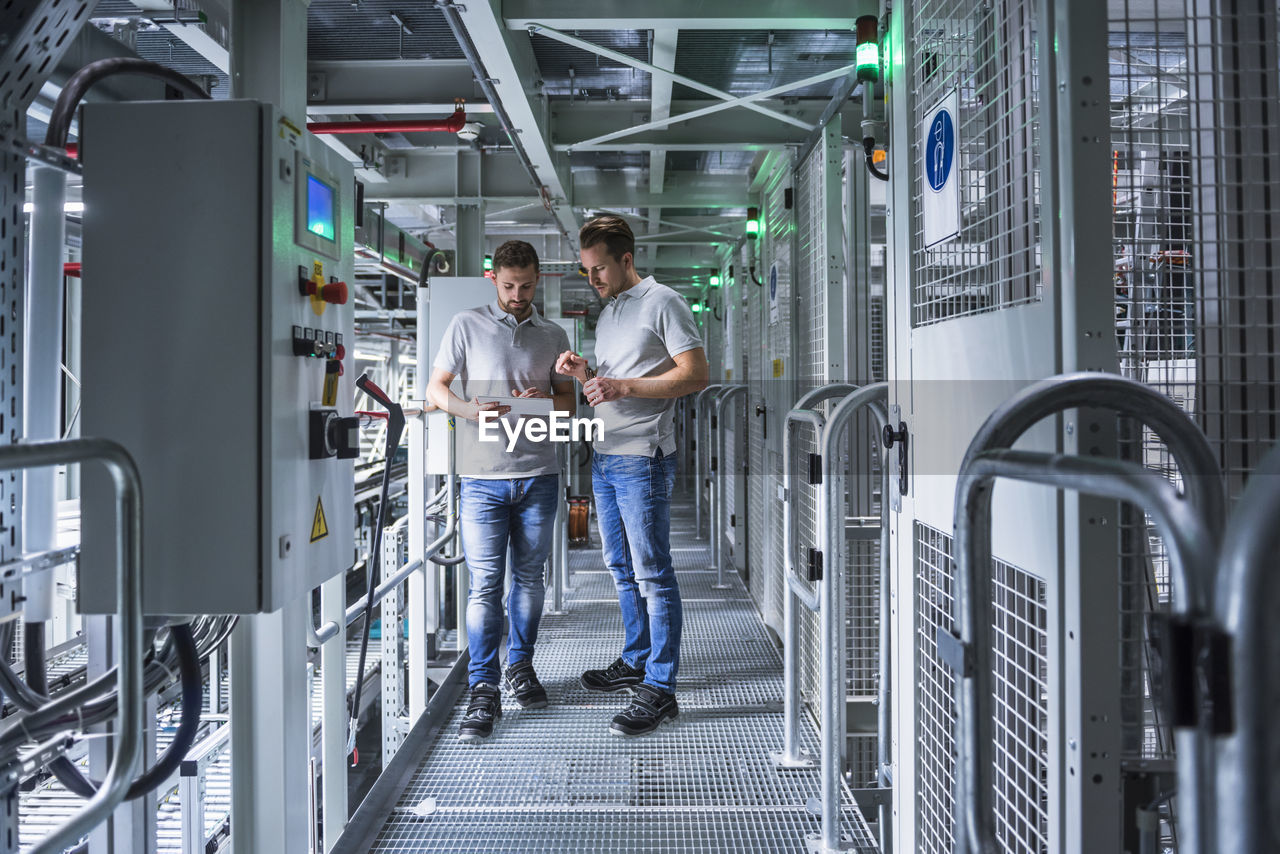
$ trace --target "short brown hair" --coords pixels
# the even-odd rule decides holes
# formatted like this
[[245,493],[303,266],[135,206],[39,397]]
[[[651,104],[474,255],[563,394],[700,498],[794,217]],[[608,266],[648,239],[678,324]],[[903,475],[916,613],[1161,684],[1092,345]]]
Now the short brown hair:
[[540,269],[538,256],[533,246],[525,241],[513,240],[503,243],[492,255],[493,269],[495,276],[501,268],[523,268],[532,266],[537,273]]
[[589,248],[603,243],[609,254],[616,260],[621,261],[623,255],[627,253],[635,254],[635,239],[632,229],[623,218],[613,215],[601,215],[583,224],[579,235],[581,249]]

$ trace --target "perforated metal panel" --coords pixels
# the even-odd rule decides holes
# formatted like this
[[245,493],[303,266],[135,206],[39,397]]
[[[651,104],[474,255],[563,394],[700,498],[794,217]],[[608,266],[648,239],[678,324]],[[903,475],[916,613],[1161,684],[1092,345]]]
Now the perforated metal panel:
[[[20,440],[22,431],[22,388],[24,247],[23,242],[24,160],[15,156],[0,153],[0,441],[11,445]],[[22,544],[19,536],[21,513],[21,479],[16,471],[0,474],[0,532],[0,561],[12,560],[21,553]],[[20,644],[21,630],[15,633],[15,644]]]
[[[1008,852],[1049,852],[1048,726],[1049,708],[1045,586],[1038,578],[998,560],[993,565],[993,622],[990,635],[994,650],[995,740],[992,753],[996,794],[996,831],[1001,850]],[[943,663],[936,645],[937,630],[953,631],[954,567],[951,536],[917,522],[915,526],[915,621],[918,741],[916,747],[918,783],[915,795],[917,850],[929,854],[952,852],[954,845],[956,750],[956,682],[952,671]]]
[[750,592],[768,621],[769,611],[767,574],[771,556],[767,549],[767,539],[765,504],[767,491],[766,482],[772,479],[766,468],[765,429],[766,421],[755,413],[756,405],[766,405],[765,368],[766,355],[762,330],[764,303],[764,288],[754,285],[749,276],[743,276],[743,286],[746,290],[744,355],[745,375],[748,386],[748,418],[746,429],[749,474],[747,480],[748,519],[746,564]]
[[[795,171],[796,245],[796,309],[797,397],[828,382],[828,316],[840,309],[828,305],[827,272],[827,195],[826,152],[822,146],[816,146]],[[821,547],[817,522],[817,487],[809,486],[804,476],[809,471],[808,456],[818,452],[818,436],[807,424],[794,427],[792,471],[797,475],[790,487],[794,509],[796,554],[793,558],[797,567],[806,567],[808,549]],[[819,662],[818,648],[819,618],[807,609],[801,609],[801,687],[804,698],[816,708]]]
[[[1110,8],[1109,41],[1111,92],[1116,337],[1122,373],[1156,388],[1195,414],[1194,276],[1187,22],[1182,10],[1159,4],[1138,10],[1123,4]],[[1132,758],[1173,758],[1172,734],[1161,723],[1149,676],[1154,663],[1146,625],[1147,615],[1167,611],[1172,600],[1167,553],[1150,520],[1138,510],[1123,507],[1119,532],[1122,708],[1125,755]],[[1149,431],[1128,422],[1121,425],[1122,453],[1176,480],[1176,471],[1167,448]]]
[[[766,302],[763,308],[767,345],[766,349],[768,381],[772,392],[770,396],[779,412],[775,413],[773,423],[780,426],[785,411],[793,401],[789,389],[796,369],[791,359],[791,337],[793,277],[792,273],[794,214],[787,206],[786,200],[792,189],[791,170],[785,167],[777,173],[770,184],[765,201],[766,264],[762,272],[766,289],[774,269],[777,277],[777,322],[771,320],[772,307]],[[767,612],[774,614],[775,626],[780,626],[786,587],[783,577],[784,561],[780,514],[774,513],[775,535],[772,539],[772,553]],[[780,433],[773,430],[766,454],[766,469],[771,475],[771,485],[775,488],[783,483],[783,466]],[[780,509],[776,497],[766,496],[776,511]]]
[[[916,124],[951,91],[959,90],[956,169],[961,202],[960,235],[933,248],[924,248],[922,204],[926,189],[921,169],[913,170],[913,325],[920,326],[1040,299],[1039,248],[1038,76],[1034,13],[1036,4],[1030,0],[991,4],[982,0],[927,0],[913,4],[908,23],[913,113]],[[916,138],[910,163],[923,163],[922,141]]]

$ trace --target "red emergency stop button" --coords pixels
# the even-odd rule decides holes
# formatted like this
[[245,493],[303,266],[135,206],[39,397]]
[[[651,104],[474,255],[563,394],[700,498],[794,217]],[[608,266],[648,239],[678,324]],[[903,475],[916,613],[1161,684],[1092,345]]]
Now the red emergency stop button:
[[345,305],[348,301],[348,285],[344,282],[333,282],[323,285],[320,289],[320,297],[327,303],[339,305]]

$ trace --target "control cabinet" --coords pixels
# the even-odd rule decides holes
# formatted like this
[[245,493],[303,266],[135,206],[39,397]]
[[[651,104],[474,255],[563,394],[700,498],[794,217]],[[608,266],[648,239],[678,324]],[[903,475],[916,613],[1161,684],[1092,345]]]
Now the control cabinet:
[[[353,563],[353,463],[358,447],[354,402],[351,295],[354,183],[351,166],[268,104],[237,100],[86,104],[83,111],[81,156],[84,168],[83,435],[116,439],[136,458],[143,484],[144,608],[148,614],[245,614],[274,611]],[[110,481],[102,471],[86,465],[83,477],[80,607],[86,614],[114,611],[114,518]]]

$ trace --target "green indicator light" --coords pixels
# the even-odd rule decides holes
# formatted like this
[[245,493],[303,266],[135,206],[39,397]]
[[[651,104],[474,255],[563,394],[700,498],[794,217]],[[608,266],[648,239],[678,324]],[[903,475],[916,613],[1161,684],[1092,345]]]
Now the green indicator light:
[[483,270],[487,271],[491,271],[493,268],[493,261],[492,256],[486,255],[484,258]]
[[747,219],[745,225],[745,234],[750,239],[757,239],[759,234],[759,211],[758,207],[752,206],[748,208]]
[[876,80],[879,75],[879,49],[877,44],[873,42],[857,45],[855,58],[857,69],[857,75],[859,80]]
[[865,82],[873,82],[879,78],[880,68],[878,20],[874,15],[859,16],[855,23],[856,31],[856,44],[855,59],[857,80]]
[[710,277],[709,283],[711,287],[719,287],[721,284],[721,277],[716,274],[712,274]]
[[700,302],[696,302],[691,305],[691,311],[695,314],[699,313],[703,310]]

